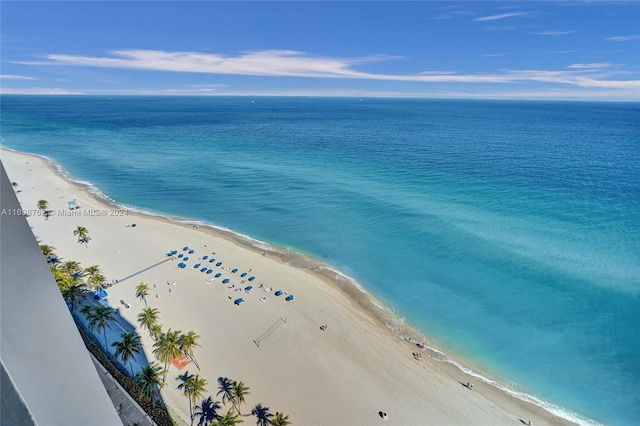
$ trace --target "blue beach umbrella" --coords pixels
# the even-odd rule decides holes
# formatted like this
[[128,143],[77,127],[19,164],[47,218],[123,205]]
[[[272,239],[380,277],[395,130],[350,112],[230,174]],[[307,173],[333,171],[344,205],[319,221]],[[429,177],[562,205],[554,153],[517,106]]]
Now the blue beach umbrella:
[[248,274],[245,272],[241,274],[241,277],[244,277]]
[[207,274],[211,274],[213,271],[210,269],[209,268],[206,272]]
[[201,267],[200,266],[200,263],[198,263],[194,265],[194,269],[197,268]]
[[183,259],[184,261],[188,261],[189,257],[186,257],[186,255]]
[[222,265],[223,263],[224,262],[220,262],[216,263],[216,267],[217,265],[218,267]]
[[285,300],[288,301],[292,301],[294,300],[294,296],[292,295],[288,295],[290,296],[287,296]]
[[208,259],[208,255],[205,255],[201,258],[204,260]]
[[183,251],[187,251],[188,250],[188,246],[184,246],[186,247],[183,247]]
[[181,252],[178,256],[178,258],[182,258],[184,256]]
[[209,263],[211,263],[215,262],[215,258],[211,258],[210,260],[209,258]]
[[215,277],[218,278],[223,274],[220,273],[216,273]]
[[279,296],[283,294],[283,291],[279,290],[274,293],[276,296]]
[[230,272],[235,273],[239,270],[236,268],[235,268]]
[[234,303],[234,304],[239,305],[243,302],[244,302],[244,299],[243,298],[239,298],[235,300]]
[[252,281],[256,278],[253,276],[252,276],[248,279],[248,281]]
[[190,251],[187,253],[192,254],[195,252],[192,248],[192,250],[188,250]]
[[248,286],[245,288],[245,292],[246,290],[247,292],[252,290],[253,287],[252,286]]
[[226,278],[221,282],[224,284],[228,283],[230,280],[227,278]]
[[208,270],[206,269],[208,268],[204,267],[200,269],[201,272],[205,272]]

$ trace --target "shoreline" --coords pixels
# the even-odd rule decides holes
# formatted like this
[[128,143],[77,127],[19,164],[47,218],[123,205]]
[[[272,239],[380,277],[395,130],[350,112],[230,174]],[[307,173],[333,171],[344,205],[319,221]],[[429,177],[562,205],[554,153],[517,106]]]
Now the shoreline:
[[[460,383],[474,381],[482,386],[482,391],[478,391],[490,402],[500,407],[506,404],[517,407],[535,418],[534,424],[544,423],[553,424],[598,424],[569,411],[538,399],[522,391],[514,390],[503,384],[504,380],[492,377],[486,373],[480,373],[466,366],[475,364],[452,353],[407,322],[384,303],[376,298],[354,280],[326,263],[309,255],[270,243],[264,242],[228,229],[207,222],[181,217],[164,215],[121,204],[109,197],[89,182],[79,181],[65,171],[62,165],[43,155],[22,153],[3,146],[0,153],[10,153],[18,157],[33,158],[43,162],[51,172],[65,181],[74,189],[89,196],[101,207],[124,209],[130,212],[129,219],[150,220],[195,231],[216,238],[221,238],[243,250],[252,251],[256,256],[266,252],[265,258],[281,265],[285,265],[316,277],[330,290],[340,295],[347,306],[359,315],[367,318],[385,335],[393,340],[398,349],[404,352],[416,351],[416,344],[423,341],[426,345],[426,349],[422,351],[436,370],[449,379]],[[252,382],[252,378],[247,378],[247,382]],[[54,242],[42,241],[48,244]]]

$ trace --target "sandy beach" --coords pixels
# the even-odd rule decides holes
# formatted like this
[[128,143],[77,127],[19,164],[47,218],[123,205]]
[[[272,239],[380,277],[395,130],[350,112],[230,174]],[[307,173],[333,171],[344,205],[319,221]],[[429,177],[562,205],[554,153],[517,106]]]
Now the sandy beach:
[[[209,227],[181,224],[171,220],[127,211],[99,200],[81,186],[64,180],[43,158],[2,150],[2,160],[10,179],[18,183],[18,197],[24,209],[32,213],[28,219],[36,238],[42,243],[52,245],[63,260],[77,260],[84,266],[99,264],[108,280],[119,280],[108,292],[107,302],[141,334],[147,359],[154,360],[152,340],[137,324],[136,317],[146,304],[134,296],[134,287],[143,280],[152,288],[146,302],[160,311],[160,322],[167,328],[196,332],[201,338],[195,353],[200,371],[191,363],[181,371],[170,366],[162,398],[187,421],[190,404],[178,389],[176,376],[186,371],[198,373],[208,381],[208,393],[216,399],[218,376],[241,380],[251,388],[243,414],[247,414],[258,403],[289,415],[294,425],[356,425],[389,424],[401,425],[450,424],[523,425],[530,421],[534,425],[569,423],[539,407],[511,396],[495,387],[467,375],[451,364],[432,360],[427,353],[415,358],[413,352],[423,352],[417,345],[394,334],[362,306],[371,303],[371,296],[330,279],[330,274],[315,273],[283,262],[280,255],[267,247],[263,250],[240,242],[226,233]],[[194,251],[184,269],[178,268],[179,259],[173,260],[165,254],[173,249],[182,254],[185,246]],[[86,246],[78,243],[72,232],[78,225],[88,228],[91,239]],[[54,214],[47,219],[35,210],[39,199],[46,199]],[[67,208],[67,202],[75,199],[81,208],[73,212]],[[216,258],[215,264],[202,260],[204,256]],[[213,269],[213,274],[202,273],[200,267]],[[241,296],[245,301],[238,306],[233,301]],[[284,301],[287,295],[295,295],[293,302]],[[249,292],[243,291],[249,284],[254,288]],[[381,411],[388,414],[385,420],[379,415]],[[467,383],[474,384],[473,390],[466,388]],[[275,296],[277,289],[287,293]],[[248,425],[254,419],[244,418]],[[242,282],[253,276],[256,280]]]

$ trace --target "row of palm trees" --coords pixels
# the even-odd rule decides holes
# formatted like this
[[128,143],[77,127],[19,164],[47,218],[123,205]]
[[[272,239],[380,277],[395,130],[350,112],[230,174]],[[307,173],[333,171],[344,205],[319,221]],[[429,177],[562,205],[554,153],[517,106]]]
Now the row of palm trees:
[[[151,401],[154,409],[161,388],[165,386],[169,363],[175,357],[184,355],[191,359],[196,367],[200,370],[194,355],[194,349],[199,346],[199,335],[192,331],[186,333],[170,329],[163,331],[163,326],[159,322],[159,310],[146,306],[139,314],[137,319],[141,326],[147,330],[154,341],[154,354],[159,361],[164,363],[164,368],[154,362],[144,367],[134,376],[132,361],[142,350],[141,337],[132,332],[121,334],[121,339],[110,344],[116,349],[113,353],[116,359],[120,358],[125,366],[129,365],[132,377],[139,387],[141,396]],[[192,424],[195,417],[199,417],[198,426],[220,425],[233,426],[242,423],[241,405],[245,404],[250,388],[241,381],[231,380],[225,377],[218,378],[218,396],[222,395],[222,402],[213,400],[211,396],[203,400],[200,405],[195,405],[197,400],[206,394],[207,381],[197,374],[193,375],[186,372],[178,377],[180,383],[177,388],[188,398],[190,406],[190,416]],[[102,283],[106,280],[97,264],[83,269],[79,263],[74,261],[62,262],[55,253],[55,247],[42,244],[41,250],[65,300],[71,303],[71,312],[78,300],[85,296],[91,286],[96,292],[103,288]],[[116,319],[116,310],[108,306],[98,305],[85,305],[80,311],[87,320],[89,330],[103,333],[105,351],[109,346],[106,331]],[[248,415],[256,416],[258,426],[286,426],[290,424],[289,416],[279,412],[273,414],[261,404],[257,404]],[[135,289],[137,297],[147,303],[146,297],[149,293],[149,286],[142,281]],[[226,403],[230,403],[230,407],[226,414],[218,414]],[[86,277],[86,283],[81,279]]]

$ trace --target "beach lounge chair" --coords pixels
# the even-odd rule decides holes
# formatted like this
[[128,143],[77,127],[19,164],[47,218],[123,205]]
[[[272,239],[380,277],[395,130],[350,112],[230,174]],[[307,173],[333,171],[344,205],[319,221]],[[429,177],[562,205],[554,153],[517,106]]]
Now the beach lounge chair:
[[269,287],[263,290],[266,292],[267,292],[267,293],[272,291],[272,287]]
[[261,297],[260,300],[262,302],[266,302],[267,300],[267,298],[265,297]]

